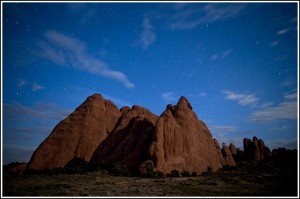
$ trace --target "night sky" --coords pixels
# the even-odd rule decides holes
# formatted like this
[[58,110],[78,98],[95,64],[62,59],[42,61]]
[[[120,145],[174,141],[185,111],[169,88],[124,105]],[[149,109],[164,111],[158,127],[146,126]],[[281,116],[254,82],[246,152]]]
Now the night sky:
[[264,141],[269,148],[285,147],[292,149],[298,146],[297,110],[298,105],[297,20],[297,3],[136,3],[76,3],[2,3],[2,51],[3,61],[2,66],[3,84],[2,103],[3,117],[2,141],[3,163],[17,162],[28,162],[33,152],[50,133],[57,123],[71,113],[89,96],[95,93],[100,93],[119,107],[137,105],[144,107],[159,115],[163,112],[168,104],[176,104],[181,96],[185,96],[190,102],[199,119],[205,122],[213,135],[220,143],[233,144],[242,149],[242,139],[256,136]]

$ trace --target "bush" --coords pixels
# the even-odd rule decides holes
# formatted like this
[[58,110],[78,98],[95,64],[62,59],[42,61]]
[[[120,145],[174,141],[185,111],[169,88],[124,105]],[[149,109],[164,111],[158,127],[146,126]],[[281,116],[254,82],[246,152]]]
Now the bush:
[[181,171],[181,176],[184,177],[189,177],[190,176],[190,172],[185,170],[182,172]]
[[197,172],[193,171],[191,175],[192,176],[194,177],[197,176]]
[[112,168],[108,171],[112,174],[116,176],[130,176],[130,173],[128,169],[127,170],[127,166],[122,164],[123,163],[118,162],[114,164],[113,164]]
[[171,171],[171,176],[174,177],[179,177],[179,171],[175,169]]

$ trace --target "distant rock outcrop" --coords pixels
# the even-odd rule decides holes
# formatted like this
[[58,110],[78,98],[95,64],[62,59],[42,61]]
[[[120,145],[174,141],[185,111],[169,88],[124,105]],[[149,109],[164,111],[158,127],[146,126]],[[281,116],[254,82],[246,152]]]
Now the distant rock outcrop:
[[63,120],[54,128],[52,132],[40,145],[33,154],[29,163],[28,164],[27,169],[32,170],[42,170],[47,169],[62,168],[70,161],[75,158],[82,158],[89,162],[92,155],[101,142],[109,135],[114,128],[121,115],[121,113],[117,107],[110,101],[104,100],[102,96],[98,94],[94,94],[86,99],[76,110]]
[[222,149],[221,149],[224,160],[225,160],[226,166],[236,166],[234,159],[230,150],[224,142],[222,145]]
[[261,160],[267,158],[271,156],[271,153],[268,147],[266,147],[263,140],[261,139],[258,140],[257,137],[254,136],[252,142],[250,139],[246,138],[243,139],[244,151],[243,155],[243,159],[248,160]]
[[223,167],[219,159],[217,151],[211,134],[204,122],[200,121],[192,110],[192,106],[185,97],[181,97],[176,106],[168,105],[165,111],[161,115],[158,120],[155,127],[154,137],[149,149],[150,157],[154,163],[155,167],[161,172],[168,173],[175,169],[182,172],[184,170],[192,172],[194,171],[200,174],[208,170],[215,171]]

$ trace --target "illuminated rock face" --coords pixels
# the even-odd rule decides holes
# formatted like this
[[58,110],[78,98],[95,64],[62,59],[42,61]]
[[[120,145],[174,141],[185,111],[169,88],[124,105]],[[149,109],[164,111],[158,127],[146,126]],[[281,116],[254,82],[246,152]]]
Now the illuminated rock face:
[[156,124],[153,140],[149,149],[150,157],[154,164],[157,170],[168,173],[175,169],[179,171],[187,170],[186,171],[201,173],[210,170],[215,171],[223,167],[219,158],[215,144],[211,134],[204,122],[200,121],[192,110],[192,106],[185,97],[181,97],[176,106],[169,105],[159,118]]
[[104,100],[102,96],[98,94],[94,94],[86,99],[76,110],[63,120],[57,124],[51,133],[40,145],[33,154],[29,163],[28,164],[27,169],[34,170],[42,170],[47,169],[62,168],[70,161],[75,158],[82,158],[88,161],[91,159],[92,155],[98,146],[113,130],[121,114],[118,108],[110,101]]

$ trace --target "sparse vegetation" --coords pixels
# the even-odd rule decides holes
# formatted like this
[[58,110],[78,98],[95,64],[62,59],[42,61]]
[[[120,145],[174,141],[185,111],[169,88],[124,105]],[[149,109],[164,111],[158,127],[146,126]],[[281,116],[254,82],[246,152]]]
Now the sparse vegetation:
[[[119,163],[114,164],[110,172],[115,172],[114,177],[104,170],[73,174],[61,173],[61,170],[54,172],[50,175],[46,173],[26,173],[22,175],[14,175],[5,173],[3,176],[3,196],[297,196],[297,191],[298,187],[297,180],[297,153],[291,156],[274,157],[267,160],[259,161],[240,161],[235,169],[222,169],[216,172],[206,172],[206,175],[197,175],[196,171],[190,174],[195,177],[173,178],[179,176],[179,172],[175,169],[167,176],[171,177],[157,178],[157,177],[164,174],[158,171],[153,172],[155,178],[128,177],[128,169]],[[180,174],[183,176],[189,172],[184,171]]]

